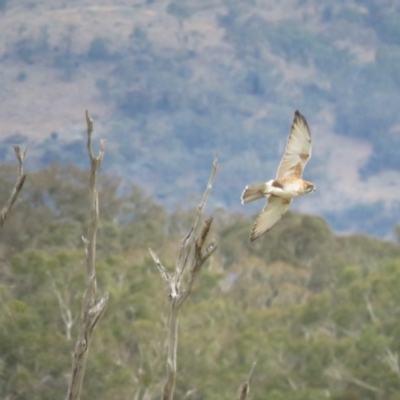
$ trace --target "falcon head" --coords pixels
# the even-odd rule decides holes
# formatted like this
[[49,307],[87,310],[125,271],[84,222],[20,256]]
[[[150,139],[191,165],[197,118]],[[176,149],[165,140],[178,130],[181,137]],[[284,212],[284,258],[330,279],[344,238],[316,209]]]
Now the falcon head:
[[305,185],[305,193],[309,193],[317,190],[316,189],[316,188],[314,184],[309,182],[306,182]]

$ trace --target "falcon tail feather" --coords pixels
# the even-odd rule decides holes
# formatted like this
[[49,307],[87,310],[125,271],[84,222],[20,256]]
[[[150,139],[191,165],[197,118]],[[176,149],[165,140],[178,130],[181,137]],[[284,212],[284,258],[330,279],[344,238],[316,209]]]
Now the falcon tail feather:
[[267,188],[267,184],[265,183],[256,183],[258,184],[253,184],[246,186],[242,194],[241,198],[242,204],[245,204],[262,198],[265,197],[265,192]]

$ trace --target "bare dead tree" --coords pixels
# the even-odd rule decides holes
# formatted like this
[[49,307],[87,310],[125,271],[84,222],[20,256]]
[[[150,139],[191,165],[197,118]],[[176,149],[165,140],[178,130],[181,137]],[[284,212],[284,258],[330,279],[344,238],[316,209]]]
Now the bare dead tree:
[[86,366],[88,353],[92,334],[94,328],[104,312],[108,298],[108,292],[99,298],[97,292],[97,284],[95,266],[96,238],[99,213],[99,208],[97,186],[97,178],[98,170],[103,159],[105,148],[105,141],[101,139],[99,155],[96,157],[93,155],[91,142],[93,129],[93,121],[87,110],[86,112],[87,136],[87,149],[91,164],[90,179],[90,221],[87,236],[82,238],[85,245],[87,274],[86,279],[86,289],[83,298],[80,321],[80,328],[74,352],[71,378],[66,399],[69,400],[79,400]]
[[246,400],[248,397],[250,390],[251,383],[253,375],[254,370],[256,365],[256,362],[254,362],[249,373],[247,380],[243,382],[240,386],[238,391],[237,400]]
[[19,163],[19,168],[18,177],[15,184],[11,194],[6,204],[3,208],[0,213],[0,228],[1,230],[16,200],[22,188],[26,178],[26,174],[24,172],[24,160],[26,153],[26,147],[23,152],[17,144],[14,147],[15,154]]
[[[163,389],[162,400],[172,400],[174,395],[177,367],[178,320],[179,310],[191,292],[197,275],[206,260],[210,257],[217,247],[213,240],[206,244],[213,219],[212,216],[204,221],[201,228],[202,217],[205,205],[210,194],[217,170],[217,158],[215,158],[213,164],[211,175],[208,182],[207,188],[198,207],[196,216],[193,224],[185,238],[183,239],[178,257],[176,263],[176,267],[174,273],[168,273],[154,252],[150,248],[149,251],[167,287],[169,303],[168,337],[167,342],[167,364],[166,362],[167,376]],[[181,283],[184,276],[186,281],[181,290]]]

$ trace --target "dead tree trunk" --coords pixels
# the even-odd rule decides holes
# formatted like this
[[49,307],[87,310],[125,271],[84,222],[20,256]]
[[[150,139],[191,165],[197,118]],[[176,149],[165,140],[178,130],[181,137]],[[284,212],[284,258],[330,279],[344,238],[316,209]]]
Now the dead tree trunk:
[[[217,158],[213,163],[213,167],[206,191],[198,208],[195,220],[187,235],[182,242],[174,273],[168,273],[154,252],[149,248],[150,253],[158,268],[162,277],[166,284],[168,292],[169,306],[168,338],[167,341],[167,361],[166,365],[167,373],[167,377],[163,389],[162,400],[172,400],[174,395],[177,367],[178,322],[178,318],[180,309],[192,290],[195,279],[198,273],[205,262],[217,248],[216,244],[212,240],[206,244],[213,219],[211,216],[202,223],[202,217],[205,205],[210,193],[215,177],[217,170]],[[186,281],[183,288],[181,290],[181,281],[184,276]]]
[[90,179],[90,221],[87,236],[82,238],[84,243],[86,254],[87,277],[86,278],[86,290],[83,299],[81,313],[80,328],[74,352],[71,378],[66,399],[69,400],[79,400],[85,371],[88,353],[93,329],[105,310],[108,298],[108,292],[99,298],[97,292],[97,286],[95,266],[96,239],[99,211],[97,185],[97,174],[103,158],[105,149],[105,143],[102,139],[100,146],[100,152],[96,158],[93,154],[91,144],[91,137],[93,129],[93,121],[86,110],[87,136],[87,148],[91,164]]

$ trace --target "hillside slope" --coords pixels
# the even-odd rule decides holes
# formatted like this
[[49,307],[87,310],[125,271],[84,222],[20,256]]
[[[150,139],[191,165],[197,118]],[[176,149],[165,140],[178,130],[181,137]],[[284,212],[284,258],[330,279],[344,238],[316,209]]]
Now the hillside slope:
[[214,204],[234,211],[255,212],[261,205],[240,208],[239,196],[248,182],[273,178],[283,150],[294,110],[298,109],[307,117],[313,136],[313,156],[305,171],[306,178],[316,182],[318,193],[295,201],[293,209],[326,216],[335,229],[342,232],[361,231],[389,238],[400,215],[400,165],[398,158],[400,119],[398,113],[400,77],[400,2],[371,0],[340,3],[313,0],[289,1],[190,1],[85,1],[73,2],[44,0],[34,3],[20,0],[17,5],[7,1],[0,2],[0,149],[5,161],[11,160],[10,142],[29,142],[31,168],[38,168],[55,161],[81,163],[84,109],[90,109],[96,120],[96,135],[108,138],[105,168],[139,184],[168,207],[190,203],[202,189],[208,175],[214,152],[220,155],[220,171],[213,198]]

